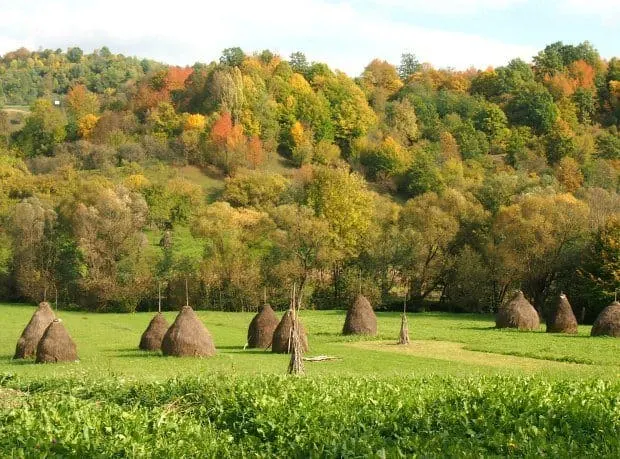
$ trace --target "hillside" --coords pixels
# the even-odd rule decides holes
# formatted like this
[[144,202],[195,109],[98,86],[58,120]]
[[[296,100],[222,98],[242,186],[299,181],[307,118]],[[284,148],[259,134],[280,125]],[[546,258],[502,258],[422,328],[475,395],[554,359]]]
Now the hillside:
[[249,55],[237,47],[224,50],[219,61],[180,67],[112,53],[106,47],[87,55],[79,49],[31,51],[21,48],[0,58],[0,300],[38,300],[54,297],[68,307],[104,311],[132,311],[153,308],[161,285],[166,309],[185,303],[186,282],[191,303],[197,307],[244,311],[261,303],[264,293],[275,306],[286,307],[292,284],[302,288],[307,308],[342,308],[360,289],[380,308],[400,308],[405,297],[414,310],[434,308],[474,312],[493,311],[518,287],[544,316],[558,293],[566,292],[582,321],[591,321],[620,288],[620,135],[620,59],[603,60],[589,42],[569,46],[558,41],[536,54],[531,65],[517,58],[496,69],[460,71],[433,68],[406,54],[398,67],[377,58],[355,79],[295,52],[288,60],[267,50]]

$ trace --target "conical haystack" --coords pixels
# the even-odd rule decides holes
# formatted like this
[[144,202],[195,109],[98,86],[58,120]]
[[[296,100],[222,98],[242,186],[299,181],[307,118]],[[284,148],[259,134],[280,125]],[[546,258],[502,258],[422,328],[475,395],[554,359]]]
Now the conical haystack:
[[35,356],[38,344],[46,330],[55,317],[49,303],[45,302],[41,302],[22,333],[17,343],[14,359],[21,359]]
[[[272,352],[279,353],[289,353],[291,348],[292,325],[293,323],[291,309],[284,314],[274,332],[272,342]],[[304,354],[308,349],[308,341],[306,331],[301,322],[298,319],[299,331],[299,338]]]
[[197,356],[206,357],[216,355],[216,350],[212,338],[209,332],[190,306],[184,306],[181,311],[177,316],[174,322],[167,331],[164,336],[161,347],[163,354],[167,356]]
[[348,335],[352,334],[375,335],[377,334],[377,319],[370,303],[367,298],[360,294],[358,294],[347,313],[343,329],[343,334]]
[[170,325],[161,313],[157,313],[150,322],[148,326],[142,335],[140,340],[139,349],[147,351],[153,351],[160,350],[163,338]]
[[620,337],[620,302],[615,301],[604,309],[599,315],[593,325],[591,332],[591,336],[598,336],[605,335],[615,337]]
[[540,329],[540,320],[537,312],[531,304],[525,298],[521,291],[517,291],[511,301],[507,304],[501,307],[498,311],[496,319],[496,328],[516,328],[520,330],[526,330],[530,331]]
[[279,321],[275,313],[269,304],[264,304],[261,308],[260,312],[254,316],[249,326],[247,336],[247,347],[252,348],[267,348],[271,345],[275,329],[278,325]]
[[578,333],[578,323],[571,306],[567,298],[564,294],[560,294],[556,306],[552,312],[547,323],[547,327],[546,331],[549,333],[563,333],[574,334]]
[[42,363],[71,362],[78,360],[76,346],[60,319],[55,319],[47,328],[37,347],[36,356],[36,363]]

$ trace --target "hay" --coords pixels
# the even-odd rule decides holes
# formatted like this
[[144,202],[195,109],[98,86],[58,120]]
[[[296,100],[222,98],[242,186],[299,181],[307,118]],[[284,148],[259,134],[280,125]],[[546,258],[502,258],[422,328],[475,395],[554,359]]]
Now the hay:
[[511,301],[498,309],[496,320],[496,328],[515,328],[529,331],[540,329],[540,320],[537,312],[534,308],[525,298],[521,291],[517,291]]
[[[290,353],[292,344],[291,341],[293,320],[292,319],[292,311],[288,310],[283,316],[274,332],[272,342],[272,352],[277,353]],[[302,323],[298,319],[300,344],[303,352],[307,352],[308,348],[308,344],[307,335]]]
[[578,333],[578,323],[571,306],[567,298],[564,294],[560,294],[556,306],[550,315],[547,324],[546,331],[549,333],[561,333],[574,334]]
[[396,344],[403,345],[409,345],[410,343],[409,333],[408,326],[408,321],[407,316],[405,312],[403,312],[401,320],[401,325],[398,343]]
[[48,302],[41,302],[23,331],[17,343],[14,359],[23,359],[35,356],[38,345],[45,331],[55,318],[54,314]]
[[604,309],[599,315],[593,325],[591,332],[591,336],[603,336],[603,335],[615,337],[620,337],[620,302],[615,301]]
[[167,356],[195,356],[206,357],[216,355],[216,350],[212,338],[209,332],[190,306],[184,306],[164,336],[161,347],[163,354]]
[[356,334],[371,335],[377,335],[377,319],[370,303],[367,298],[360,294],[358,294],[353,303],[347,312],[346,318],[343,328],[343,334],[348,335]]
[[248,328],[247,339],[247,347],[252,348],[267,348],[271,346],[274,332],[278,325],[279,321],[275,313],[269,304],[264,304],[261,308],[260,312],[254,316]]
[[71,362],[78,360],[76,346],[60,319],[55,319],[47,328],[37,347],[36,356],[36,363],[42,363]]
[[153,351],[160,350],[163,338],[170,325],[161,313],[157,313],[150,322],[148,326],[142,335],[139,345],[139,349],[147,351]]
[[288,374],[300,375],[304,375],[304,367],[303,356],[304,350],[300,332],[300,323],[298,317],[297,312],[293,310],[293,315],[291,333],[291,356],[288,369]]

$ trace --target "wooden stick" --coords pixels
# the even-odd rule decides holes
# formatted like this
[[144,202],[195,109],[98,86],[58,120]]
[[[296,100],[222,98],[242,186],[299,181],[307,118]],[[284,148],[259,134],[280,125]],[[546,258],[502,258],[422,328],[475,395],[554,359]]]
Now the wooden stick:
[[186,300],[186,306],[189,306],[188,288],[188,281],[186,276],[185,280],[185,284]]
[[161,313],[161,282],[159,282],[158,285],[158,313]]

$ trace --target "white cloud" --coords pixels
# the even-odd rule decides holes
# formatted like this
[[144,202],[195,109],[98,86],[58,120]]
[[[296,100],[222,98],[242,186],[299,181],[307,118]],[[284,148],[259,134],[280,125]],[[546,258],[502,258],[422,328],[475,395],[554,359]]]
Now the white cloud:
[[[210,2],[196,1],[175,5],[163,0],[138,1],[116,0],[77,1],[73,0],[16,2],[0,0],[3,26],[0,30],[0,54],[20,46],[53,48],[79,45],[88,51],[106,44],[112,51],[152,58],[175,64],[191,64],[196,61],[209,61],[217,58],[225,47],[240,46],[248,52],[268,48],[285,56],[296,50],[304,51],[310,60],[324,61],[351,74],[358,74],[373,57],[380,57],[397,64],[401,52],[412,51],[421,59],[438,66],[465,68],[471,65],[482,68],[491,65],[500,65],[515,57],[530,58],[535,50],[528,47],[508,44],[476,35],[419,27],[373,14],[372,9],[356,7],[354,2],[319,0],[295,2],[281,0]],[[494,8],[511,6],[524,0],[445,0],[433,2],[443,8]],[[394,7],[407,4],[407,9],[432,3],[419,0],[388,0]]]

